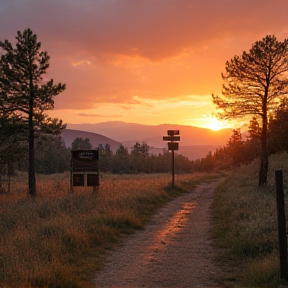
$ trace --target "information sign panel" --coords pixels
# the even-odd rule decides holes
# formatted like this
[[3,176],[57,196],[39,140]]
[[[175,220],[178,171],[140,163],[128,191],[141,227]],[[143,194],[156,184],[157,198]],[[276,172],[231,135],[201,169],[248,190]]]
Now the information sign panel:
[[84,186],[84,174],[73,174],[73,186]]
[[72,166],[73,172],[97,172],[98,170],[98,159],[99,155],[98,154],[98,150],[72,150]]
[[98,164],[99,157],[98,150],[71,150],[71,165],[70,188],[73,192],[73,186],[85,186],[85,185],[94,187],[99,186],[99,169]]
[[87,174],[87,186],[99,186],[99,174]]

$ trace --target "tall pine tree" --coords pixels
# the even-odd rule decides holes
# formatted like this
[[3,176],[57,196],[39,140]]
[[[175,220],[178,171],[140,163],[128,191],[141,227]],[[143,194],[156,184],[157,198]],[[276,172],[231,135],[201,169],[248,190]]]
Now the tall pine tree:
[[37,41],[37,35],[32,33],[31,29],[27,29],[22,32],[18,31],[16,38],[16,44],[14,47],[8,40],[0,41],[1,54],[0,75],[0,92],[1,99],[0,104],[6,113],[12,113],[18,115],[22,120],[22,124],[26,125],[28,131],[27,135],[27,139],[29,146],[29,171],[28,175],[29,187],[29,193],[32,197],[36,195],[35,165],[34,157],[34,140],[36,132],[43,132],[53,134],[60,133],[65,127],[61,120],[49,118],[43,111],[54,109],[54,103],[53,97],[65,90],[65,85],[61,84],[54,84],[53,79],[44,82],[43,76],[49,67],[49,57],[47,52],[41,51],[41,43]]
[[261,135],[261,159],[259,175],[259,187],[263,186],[267,183],[268,165],[268,152],[267,143],[268,137],[267,133],[268,127],[268,117],[270,112],[275,110],[279,105],[280,100],[288,97],[288,81],[287,77],[288,69],[288,39],[284,39],[282,43],[278,41],[274,35],[268,35],[260,41],[255,42],[249,52],[244,52],[239,56],[235,56],[231,60],[226,62],[226,72],[222,74],[224,82],[221,96],[213,95],[213,102],[223,111],[218,114],[219,119],[227,119],[238,118],[248,116],[257,116],[262,120]]

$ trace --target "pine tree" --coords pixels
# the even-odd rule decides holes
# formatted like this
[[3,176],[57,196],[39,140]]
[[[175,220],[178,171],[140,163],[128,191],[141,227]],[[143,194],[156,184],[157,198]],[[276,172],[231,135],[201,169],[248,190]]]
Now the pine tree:
[[281,42],[277,41],[275,36],[268,35],[260,41],[255,42],[249,52],[245,52],[240,56],[235,56],[231,60],[226,62],[226,72],[221,75],[224,82],[222,96],[212,95],[213,101],[222,111],[218,115],[220,119],[226,119],[237,118],[247,116],[259,116],[262,121],[261,134],[261,161],[259,175],[259,187],[265,185],[267,181],[268,165],[267,133],[268,127],[268,113],[276,109],[280,100],[288,96],[288,80],[286,76],[288,71],[288,38]]
[[233,129],[233,134],[230,138],[227,145],[227,153],[230,155],[233,165],[239,165],[239,164],[244,162],[245,155],[243,155],[243,146],[244,142],[242,139],[242,137],[240,129],[239,128],[237,129]]
[[37,41],[37,35],[33,33],[29,28],[22,32],[17,31],[16,42],[15,48],[8,40],[0,41],[0,48],[2,48],[0,71],[0,82],[1,100],[0,104],[7,113],[13,113],[21,117],[23,122],[27,127],[28,133],[29,155],[29,171],[28,175],[29,189],[29,195],[36,196],[35,162],[34,159],[34,142],[35,134],[42,131],[52,134],[59,134],[65,127],[60,119],[52,119],[45,115],[44,111],[54,109],[54,103],[53,97],[65,90],[65,86],[60,83],[55,85],[52,79],[46,82],[43,77],[49,67],[49,57],[47,52],[41,51],[41,43]]
[[255,116],[249,121],[248,134],[247,139],[245,143],[246,155],[247,160],[251,160],[250,161],[260,156],[261,155],[260,151],[261,129],[256,117]]

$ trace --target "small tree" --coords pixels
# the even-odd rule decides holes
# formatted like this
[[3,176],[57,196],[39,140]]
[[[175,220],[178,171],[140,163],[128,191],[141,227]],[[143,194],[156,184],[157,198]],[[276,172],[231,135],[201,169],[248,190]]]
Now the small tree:
[[227,150],[226,150],[231,158],[233,166],[234,165],[239,165],[239,164],[244,162],[245,155],[243,155],[243,147],[244,141],[242,140],[242,136],[239,128],[237,129],[233,129],[233,133],[228,142],[227,146]]
[[105,155],[107,155],[111,156],[113,153],[111,150],[111,148],[109,144],[107,142],[107,145],[106,143],[104,147]]
[[121,143],[119,147],[116,152],[116,153],[113,158],[112,163],[112,172],[115,173],[130,173],[131,171],[131,169],[130,156],[128,151]]
[[272,116],[269,122],[269,136],[270,138],[268,142],[269,152],[274,153],[278,151],[281,151],[288,150],[288,101],[283,101],[273,116],[273,119]]
[[131,153],[132,156],[140,156],[141,154],[141,146],[139,142],[136,142],[133,147]]
[[149,155],[149,145],[145,142],[142,143],[142,145],[138,142],[136,142],[133,147],[131,153],[131,155],[136,156],[143,156],[145,157]]
[[222,111],[217,115],[221,119],[237,118],[249,115],[258,116],[262,120],[261,137],[261,160],[259,176],[259,186],[265,185],[267,181],[268,165],[267,133],[268,121],[268,113],[278,107],[280,99],[288,96],[288,80],[287,76],[288,66],[288,38],[282,42],[277,41],[276,37],[268,35],[260,41],[254,43],[248,54],[245,50],[241,56],[234,56],[234,58],[226,62],[226,72],[221,76],[224,81],[222,96],[212,95],[213,101]]
[[49,174],[58,173],[64,173],[64,171],[68,171],[70,168],[70,162],[71,152],[66,148],[65,143],[61,137],[62,136],[47,135],[41,136],[36,139],[35,144],[35,165],[37,173]]
[[247,139],[245,143],[245,156],[247,160],[251,161],[256,158],[260,157],[261,153],[260,149],[261,129],[256,117],[255,116],[249,121],[248,134]]
[[110,146],[108,143],[103,147],[102,143],[101,145],[100,143],[98,147],[99,151],[99,159],[100,159],[99,163],[99,167],[100,171],[105,172],[110,172],[111,170],[111,159],[113,154],[111,150]]
[[72,150],[91,150],[92,148],[92,144],[90,143],[90,139],[88,138],[82,139],[84,138],[78,137],[73,141],[71,146]]
[[259,140],[261,137],[261,130],[258,122],[256,117],[254,116],[253,116],[249,123],[248,132],[249,134],[247,138],[250,140]]
[[53,79],[45,82],[43,76],[48,68],[50,58],[46,52],[40,51],[41,47],[41,43],[37,41],[37,36],[29,28],[22,32],[18,31],[16,38],[16,45],[14,48],[8,40],[0,41],[0,46],[2,50],[0,69],[0,81],[1,103],[4,110],[8,113],[12,112],[22,117],[22,121],[27,125],[29,150],[29,170],[28,174],[29,188],[29,193],[32,197],[36,195],[35,165],[34,156],[34,140],[36,131],[38,132],[43,131],[47,133],[58,134],[65,128],[61,120],[48,118],[43,112],[54,108],[54,102],[53,97],[62,92],[66,87],[60,83],[54,86]]

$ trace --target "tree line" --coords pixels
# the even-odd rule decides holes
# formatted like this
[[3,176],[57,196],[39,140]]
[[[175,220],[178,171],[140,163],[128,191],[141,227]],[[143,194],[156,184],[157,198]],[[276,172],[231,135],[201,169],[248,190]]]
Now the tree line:
[[[114,155],[109,144],[101,144],[97,147],[93,147],[88,138],[77,138],[72,142],[71,147],[66,148],[65,143],[60,135],[49,135],[41,134],[35,140],[35,172],[45,174],[63,173],[70,170],[71,154],[71,150],[84,150],[99,149],[99,169],[101,173],[127,174],[148,173],[167,173],[171,171],[171,153],[168,151],[164,151],[163,154],[151,155],[149,151],[149,145],[144,142],[141,144],[137,141],[130,151],[121,144]],[[19,154],[14,158],[9,155],[1,160],[3,164],[2,173],[13,175],[15,170],[25,172],[29,171],[29,158],[27,153],[22,153],[21,158]],[[193,171],[193,161],[179,154],[175,154],[175,168],[178,173],[189,173]]]
[[[194,169],[198,171],[207,171],[229,169],[234,168],[242,164],[247,164],[257,158],[261,158],[262,149],[261,142],[262,133],[261,132],[261,126],[255,115],[250,121],[248,129],[248,134],[245,138],[241,133],[240,129],[233,129],[232,134],[226,146],[216,149],[215,153],[210,153],[205,157],[194,162]],[[267,156],[279,152],[288,151],[288,99],[283,99],[273,114],[270,114],[267,127]]]
[[[100,173],[128,174],[147,173],[166,173],[171,171],[171,153],[168,151],[164,151],[163,154],[151,155],[149,151],[149,145],[144,142],[142,144],[138,142],[135,143],[130,152],[121,144],[115,153],[112,152],[109,144],[101,144],[97,147],[93,147],[88,137],[84,139],[79,137],[74,140],[71,145],[71,148],[66,148],[64,142],[61,137],[57,136],[47,138],[47,136],[45,141],[40,141],[41,145],[36,145],[36,153],[39,160],[36,163],[36,171],[39,173],[59,173],[70,170],[71,150],[84,150],[99,149],[99,167]],[[179,174],[180,173],[189,173],[193,171],[193,161],[190,161],[186,156],[175,154],[175,166]],[[53,155],[48,156],[52,151]]]

